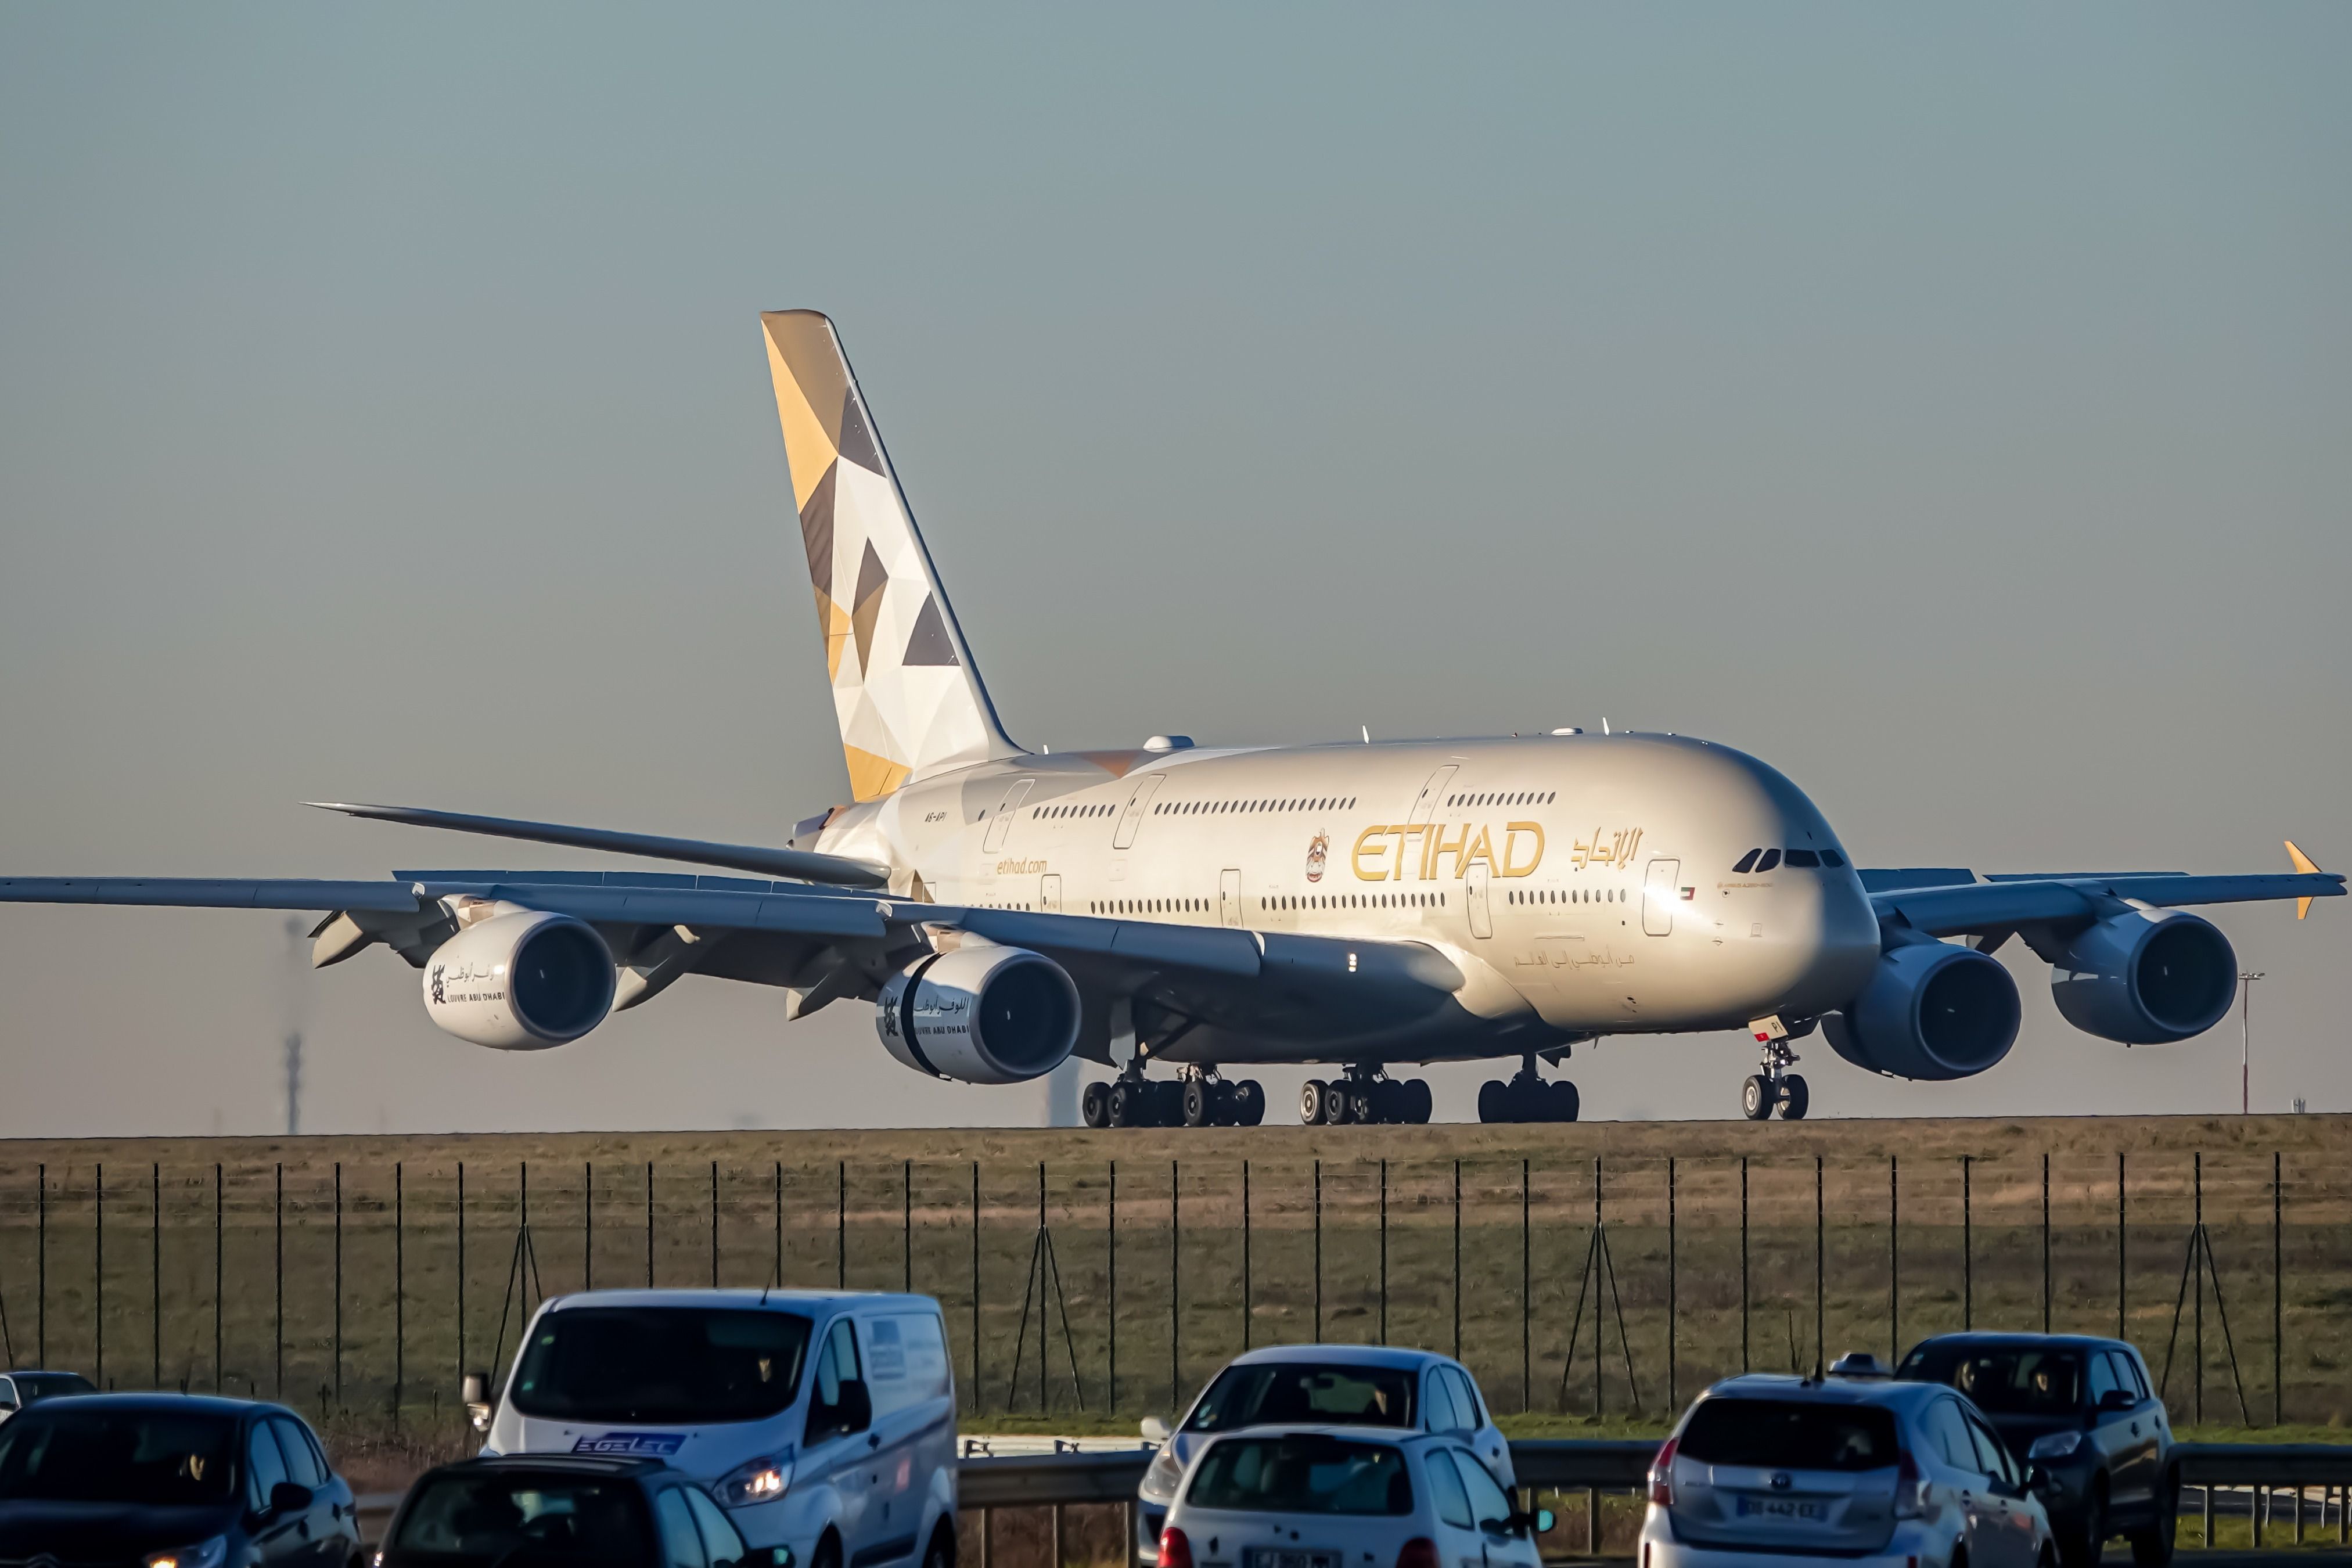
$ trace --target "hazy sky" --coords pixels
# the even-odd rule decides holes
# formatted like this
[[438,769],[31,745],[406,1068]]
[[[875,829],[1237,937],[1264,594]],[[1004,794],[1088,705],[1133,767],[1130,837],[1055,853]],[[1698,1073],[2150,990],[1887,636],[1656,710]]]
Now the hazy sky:
[[[402,867],[593,864],[593,858],[329,818],[296,802],[355,797],[767,842],[846,791],[755,313],[813,305],[835,315],[1007,727],[1027,744],[1464,734],[1612,722],[1705,734],[1762,754],[1808,789],[1866,862],[2026,868],[2285,869],[2281,837],[2352,869],[2345,582],[2352,562],[2352,7],[2315,6],[1076,7],[100,6],[17,3],[0,12],[0,860],[8,873],[366,875]],[[431,1029],[411,970],[378,951],[320,976],[292,970],[277,914],[0,910],[0,1133],[263,1131],[282,1124],[278,1037],[298,1017],[309,1033],[306,1125],[322,1131],[1030,1121],[1039,1093],[933,1085],[887,1061],[858,1005],[787,1026],[781,992],[694,981],[562,1051],[500,1057]],[[2027,1025],[2005,1065],[1954,1086],[1891,1084],[1807,1050],[1816,1115],[2234,1108],[2238,1021],[2187,1046],[2129,1052],[2063,1028],[2032,956],[2012,946]],[[2253,968],[2256,1107],[2352,1110],[2344,991],[2352,904],[2220,913]],[[1589,1116],[1731,1115],[1750,1048],[1716,1037],[1610,1041],[1575,1061]],[[1466,1114],[1480,1069],[1437,1071],[1441,1113]],[[1282,1115],[1298,1074],[1265,1075]]]

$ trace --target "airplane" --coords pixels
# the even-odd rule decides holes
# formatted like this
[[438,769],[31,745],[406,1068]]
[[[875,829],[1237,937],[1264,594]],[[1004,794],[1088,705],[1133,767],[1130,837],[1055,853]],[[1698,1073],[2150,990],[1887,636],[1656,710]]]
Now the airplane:
[[1600,1037],[1747,1029],[1760,1053],[1741,1090],[1746,1117],[1801,1120],[1811,1105],[1794,1043],[1819,1032],[1837,1057],[1868,1072],[1940,1082],[1984,1073],[2008,1056],[2021,1027],[2018,987],[1994,952],[2014,937],[2049,964],[2055,1004],[2074,1028],[2132,1045],[2181,1041],[2212,1027],[2233,1004],[2239,966],[2229,941],[2189,905],[2341,896],[2345,885],[2288,841],[2289,874],[2008,874],[1861,867],[1813,803],[1779,770],[1732,747],[1682,734],[1567,729],[1525,737],[1214,748],[1168,733],[1130,748],[1033,753],[1002,727],[831,321],[797,310],[760,318],[853,799],[797,824],[783,847],[725,844],[410,807],[312,802],[350,816],[687,864],[697,873],[433,870],[362,880],[0,879],[0,901],[279,909],[318,912],[311,962],[324,968],[381,943],[418,969],[428,1019],[455,1037],[499,1049],[564,1045],[691,974],[782,987],[792,1019],[841,1001],[872,1005],[882,1048],[918,1073],[980,1086],[1033,1080],[1076,1057],[1115,1071],[1083,1095],[1088,1126],[1257,1125],[1267,1111],[1261,1085],[1227,1070],[1282,1062],[1337,1068],[1304,1086],[1300,1120],[1319,1124],[1426,1122],[1429,1085],[1391,1069],[1445,1060],[1518,1060],[1477,1096],[1482,1121],[1574,1121],[1580,1109],[1573,1081],[1541,1075]]

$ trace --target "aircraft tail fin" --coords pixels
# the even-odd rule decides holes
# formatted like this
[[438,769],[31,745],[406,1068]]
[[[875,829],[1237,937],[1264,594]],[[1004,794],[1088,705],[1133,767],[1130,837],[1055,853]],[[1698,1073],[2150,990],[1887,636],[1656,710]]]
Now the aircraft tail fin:
[[1023,754],[1003,733],[829,319],[814,310],[763,312],[763,333],[853,795],[860,802],[882,799],[908,781],[981,761]]

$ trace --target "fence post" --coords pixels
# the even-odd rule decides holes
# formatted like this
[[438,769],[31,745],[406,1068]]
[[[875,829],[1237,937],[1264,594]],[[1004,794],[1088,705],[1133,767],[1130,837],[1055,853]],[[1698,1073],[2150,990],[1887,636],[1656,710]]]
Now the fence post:
[[1319,1158],[1313,1162],[1313,1339],[1318,1343],[1322,1338],[1322,1198]]
[[394,1352],[395,1361],[392,1408],[393,1425],[398,1426],[404,1389],[404,1183],[403,1163],[396,1161],[394,1170],[395,1190],[395,1221],[394,1227],[395,1258],[394,1302],[395,1317]]
[[225,1373],[223,1370],[225,1267],[224,1246],[224,1223],[225,1214],[223,1165],[215,1163],[215,1359],[214,1363],[215,1393],[225,1392]]
[[712,1289],[717,1289],[719,1282],[720,1261],[719,1224],[719,1163],[714,1158],[710,1165],[710,1277]]
[[1523,1413],[1531,1411],[1532,1387],[1531,1323],[1532,1318],[1531,1280],[1530,1161],[1523,1155],[1521,1190],[1522,1224],[1521,1228],[1522,1256],[1522,1373]]
[[1972,1329],[1972,1198],[1971,1184],[1972,1157],[1965,1154],[1961,1157],[1963,1184],[1963,1331]]
[[1459,1362],[1462,1347],[1461,1319],[1461,1239],[1462,1236],[1461,1216],[1462,1201],[1461,1162],[1457,1157],[1453,1163],[1454,1192],[1453,1196],[1453,1355]]
[[656,1265],[655,1193],[655,1163],[648,1160],[646,1170],[646,1282],[647,1289],[654,1288]]
[[151,1163],[151,1293],[152,1384],[159,1390],[163,1385],[161,1368],[161,1325],[162,1305],[161,1279],[161,1197],[160,1162]]
[[1815,1337],[1817,1370],[1826,1369],[1825,1315],[1825,1176],[1823,1157],[1817,1153],[1815,1177],[1816,1219]]
[[2042,1332],[2051,1332],[2053,1291],[2051,1261],[2052,1254],[2050,1194],[2050,1157],[2046,1151],[2041,1158],[2042,1242]]
[[343,1342],[342,1330],[343,1282],[343,1237],[342,1163],[338,1160],[333,1166],[333,1259],[332,1277],[333,1297],[332,1315],[333,1352],[332,1386],[336,1408],[340,1411],[342,1405]]
[[[982,1257],[980,1167],[976,1159],[971,1162],[971,1294],[972,1387],[972,1407],[977,1410],[981,1386],[981,1260]],[[1115,1372],[1115,1313],[1113,1322],[1114,1343],[1112,1360]],[[1111,1280],[1115,1287],[1115,1265]]]
[[[1118,1327],[1116,1258],[1117,1251],[1116,1160],[1108,1162],[1107,1227],[1108,1411],[1117,1411],[1117,1369]],[[977,1303],[978,1256],[977,1229],[977,1165],[975,1162],[975,1228],[974,1299]]]
[[836,1262],[837,1289],[846,1289],[846,1243],[845,1239],[846,1192],[845,1163],[845,1160],[837,1163]]
[[48,1365],[46,1346],[47,1257],[47,1197],[46,1162],[37,1165],[37,1344],[38,1365]]
[[[2282,1344],[2283,1321],[2283,1160],[2281,1152],[2274,1150],[2273,1192],[2273,1426],[2283,1425],[2283,1365]],[[2300,1537],[2303,1489],[2299,1484],[2296,1489],[2296,1518],[2298,1541]]]
[[[281,1161],[275,1165],[274,1190],[274,1221],[275,1329],[274,1361],[275,1397],[282,1402],[284,1384],[285,1333],[284,1289],[285,1277],[284,1243],[283,1164]],[[461,1267],[459,1278],[459,1312],[462,1336],[463,1307],[463,1275]],[[462,1227],[460,1260],[462,1265]]]
[[1170,1405],[1171,1412],[1181,1413],[1180,1342],[1181,1332],[1181,1162],[1171,1160],[1171,1290],[1170,1294],[1171,1331],[1170,1360],[1171,1385]]
[[1603,1224],[1602,1159],[1596,1154],[1593,1163],[1593,1232],[1594,1236],[1592,1295],[1595,1318],[1593,1410],[1596,1419],[1602,1415],[1604,1396],[1602,1333],[1603,1330],[1603,1306],[1601,1288],[1601,1268],[1605,1254],[1601,1250]]
[[911,1159],[902,1160],[902,1289],[905,1293],[912,1294],[911,1189]]
[[457,1166],[456,1211],[456,1284],[457,1373],[461,1379],[467,1370],[466,1308],[465,1303],[466,1259],[465,1209],[465,1166],[461,1160]]
[[1677,1205],[1676,1161],[1670,1154],[1667,1168],[1667,1328],[1666,1351],[1667,1374],[1667,1405],[1670,1412],[1678,1409],[1676,1344],[1678,1334]]
[[[104,1374],[104,1327],[105,1323],[103,1248],[103,1164],[95,1166],[94,1189],[94,1266],[95,1330],[94,1382],[102,1392],[107,1386]],[[281,1268],[281,1300],[282,1304],[282,1271]]]
[[2126,1250],[2127,1225],[2126,1155],[2119,1152],[2116,1157],[2116,1203],[2117,1223],[2116,1244],[2116,1339],[2126,1339],[2127,1322]]
[[584,1161],[583,1186],[583,1292],[593,1290],[593,1161]]
[[1749,1371],[1749,1241],[1748,1162],[1744,1154],[1739,1161],[1739,1223],[1740,1364],[1742,1373]]
[[1899,1156],[1889,1154],[1890,1199],[1890,1265],[1889,1286],[1890,1338],[1890,1368],[1900,1360],[1899,1295]]
[[1379,1343],[1385,1345],[1389,1342],[1388,1321],[1389,1313],[1388,1265],[1388,1161],[1382,1158],[1379,1166]]
[[1242,1313],[1244,1348],[1245,1352],[1251,1346],[1252,1333],[1252,1277],[1251,1177],[1250,1161],[1244,1159],[1242,1168]]
[[773,1163],[772,1178],[772,1204],[773,1255],[772,1276],[779,1289],[784,1287],[783,1255],[783,1216],[782,1165],[780,1159]]

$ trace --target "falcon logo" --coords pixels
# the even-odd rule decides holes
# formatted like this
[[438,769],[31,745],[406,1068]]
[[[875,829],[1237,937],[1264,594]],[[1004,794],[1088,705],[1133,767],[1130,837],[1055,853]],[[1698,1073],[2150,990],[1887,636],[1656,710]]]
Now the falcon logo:
[[1311,841],[1306,858],[1306,879],[1310,883],[1319,882],[1324,873],[1328,849],[1328,835],[1318,833]]

